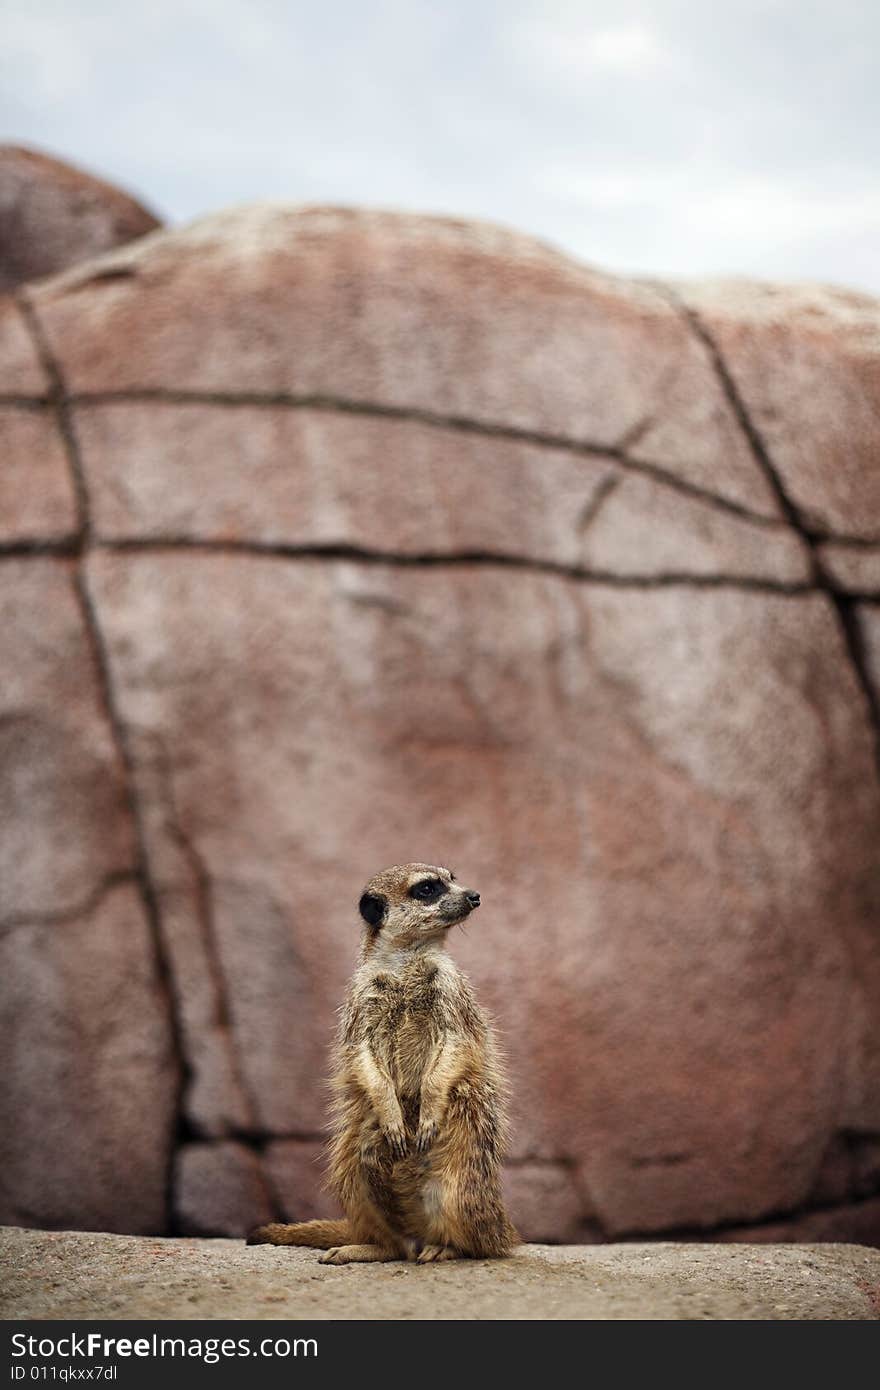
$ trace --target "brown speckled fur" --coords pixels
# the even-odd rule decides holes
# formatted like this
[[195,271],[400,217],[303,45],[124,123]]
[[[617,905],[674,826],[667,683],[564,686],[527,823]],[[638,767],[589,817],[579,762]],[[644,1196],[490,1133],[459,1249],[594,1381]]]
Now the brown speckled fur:
[[[500,1169],[506,1138],[503,1079],[494,1037],[469,984],[444,949],[449,928],[468,915],[480,898],[457,884],[448,870],[422,863],[390,868],[372,878],[361,901],[367,924],[360,960],[341,1019],[334,1060],[334,1128],[330,1151],[330,1183],[348,1219],[262,1226],[249,1236],[250,1243],[291,1244],[326,1249],[325,1264],[409,1258],[424,1263],[463,1256],[506,1257],[518,1238],[506,1215],[500,1192]],[[425,881],[438,881],[437,900],[426,904],[410,897],[410,888]]]

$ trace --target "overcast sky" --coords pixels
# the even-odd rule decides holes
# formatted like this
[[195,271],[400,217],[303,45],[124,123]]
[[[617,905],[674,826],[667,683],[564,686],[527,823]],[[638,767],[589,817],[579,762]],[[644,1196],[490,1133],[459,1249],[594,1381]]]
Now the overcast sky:
[[494,220],[537,234],[603,267],[627,271],[820,279],[880,290],[880,5],[877,0],[539,0],[361,0],[0,0],[3,136],[54,152],[128,187],[172,222],[256,198],[351,203],[442,212]]

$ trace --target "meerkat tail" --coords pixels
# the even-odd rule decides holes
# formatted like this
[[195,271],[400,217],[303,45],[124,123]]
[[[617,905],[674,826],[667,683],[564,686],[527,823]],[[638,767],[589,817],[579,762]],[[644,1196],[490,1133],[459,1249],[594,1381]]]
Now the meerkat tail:
[[351,1243],[353,1239],[350,1223],[344,1220],[312,1220],[304,1222],[291,1224],[275,1223],[257,1227],[248,1235],[246,1243],[250,1245],[262,1244],[298,1246],[326,1250]]

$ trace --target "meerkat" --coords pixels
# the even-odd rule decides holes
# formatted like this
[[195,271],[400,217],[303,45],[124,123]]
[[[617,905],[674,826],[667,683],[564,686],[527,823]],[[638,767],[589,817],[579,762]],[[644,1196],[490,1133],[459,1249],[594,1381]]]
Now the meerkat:
[[494,1035],[469,983],[445,950],[448,933],[480,904],[480,894],[459,885],[449,869],[417,863],[385,869],[369,881],[358,904],[364,928],[359,962],[342,1015],[334,1053],[332,1138],[330,1143],[329,1182],[348,1219],[265,1225],[250,1233],[247,1243],[304,1246],[324,1250],[322,1264],[408,1260],[424,1263],[467,1257],[506,1257],[519,1239],[506,1214],[500,1190],[500,1167],[506,1142],[505,1085]]

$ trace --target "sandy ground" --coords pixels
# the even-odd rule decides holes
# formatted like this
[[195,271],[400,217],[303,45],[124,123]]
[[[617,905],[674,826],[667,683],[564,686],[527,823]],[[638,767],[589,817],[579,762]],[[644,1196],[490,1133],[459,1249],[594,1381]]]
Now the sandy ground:
[[231,1240],[173,1239],[0,1228],[0,1314],[5,1319],[178,1318],[314,1319],[880,1319],[880,1252],[856,1245],[711,1245],[662,1243],[591,1246],[524,1246],[510,1260],[457,1262],[423,1267],[403,1264],[321,1267],[316,1252],[247,1245]]

